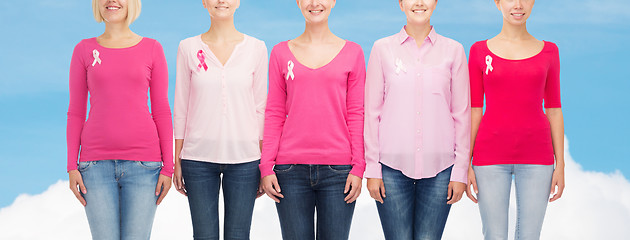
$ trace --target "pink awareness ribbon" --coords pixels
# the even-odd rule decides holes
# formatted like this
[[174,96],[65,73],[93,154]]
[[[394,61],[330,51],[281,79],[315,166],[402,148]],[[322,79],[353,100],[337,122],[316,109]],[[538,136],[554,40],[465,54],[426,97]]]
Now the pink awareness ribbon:
[[208,67],[206,63],[205,62],[205,58],[204,54],[202,50],[199,50],[197,54],[197,58],[198,58],[200,62],[198,66],[198,68],[200,71],[202,67],[206,72],[208,69]]

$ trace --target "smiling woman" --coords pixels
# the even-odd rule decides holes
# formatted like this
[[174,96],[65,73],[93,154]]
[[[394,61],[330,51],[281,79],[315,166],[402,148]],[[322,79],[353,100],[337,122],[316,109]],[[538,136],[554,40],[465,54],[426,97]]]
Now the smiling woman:
[[[67,125],[68,169],[70,188],[80,202],[84,205],[93,239],[126,239],[132,236],[137,239],[149,239],[156,207],[169,191],[172,172],[172,120],[167,96],[168,82],[167,65],[161,45],[155,40],[141,37],[130,30],[129,25],[140,13],[140,0],[93,0],[94,18],[105,23],[105,32],[98,37],[83,40],[75,46],[71,62],[69,78],[70,94]],[[86,115],[88,95],[90,103],[89,117],[86,122]],[[149,90],[151,103],[150,112],[147,101]]]
[[[115,19],[111,19],[117,17],[125,19],[127,25],[131,25],[139,16],[141,11],[141,0],[131,0],[109,1],[105,1],[108,5],[104,8],[100,7],[102,1],[96,1],[96,0],[92,2],[94,17],[97,22],[104,22],[115,21]],[[122,10],[122,5],[126,5],[127,11]],[[114,14],[119,12],[123,14]]]

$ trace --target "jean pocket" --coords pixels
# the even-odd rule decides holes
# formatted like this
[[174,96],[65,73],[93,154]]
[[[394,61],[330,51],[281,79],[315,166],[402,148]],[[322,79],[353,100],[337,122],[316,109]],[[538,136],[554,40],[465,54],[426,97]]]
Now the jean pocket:
[[78,165],[78,170],[79,172],[83,172],[90,168],[91,166],[95,164],[95,161],[87,161],[83,162],[79,162]]
[[136,161],[137,164],[142,167],[146,169],[153,170],[154,170],[158,169],[162,167],[162,162],[158,161],[157,162],[149,161]]
[[347,174],[352,170],[352,166],[350,165],[328,165],[329,168],[334,172]]
[[274,171],[274,172],[278,173],[287,172],[291,170],[295,165],[296,164],[283,164],[279,165],[275,165],[273,169]]

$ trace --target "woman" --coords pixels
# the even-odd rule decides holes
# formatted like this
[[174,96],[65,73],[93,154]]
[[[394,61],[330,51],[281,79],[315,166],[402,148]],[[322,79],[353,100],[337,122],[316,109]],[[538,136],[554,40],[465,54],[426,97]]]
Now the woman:
[[373,47],[367,70],[366,90],[365,145],[367,166],[365,175],[370,196],[378,202],[377,207],[386,239],[401,240],[410,239],[441,239],[451,205],[460,200],[466,188],[470,138],[470,115],[468,70],[464,48],[460,43],[437,34],[435,28],[430,25],[430,18],[437,5],[437,0],[399,0],[400,7],[407,17],[407,24],[399,33],[376,41]]
[[[485,239],[508,239],[508,214],[510,193],[513,175],[515,180],[517,209],[516,239],[539,239],[547,204],[561,198],[564,187],[564,131],[560,97],[559,64],[559,55],[557,46],[550,42],[537,40],[527,31],[526,22],[532,11],[535,0],[495,0],[496,5],[503,15],[503,27],[500,33],[492,39],[478,42],[471,47],[469,59],[472,107],[472,139],[474,146],[472,166],[469,171],[469,181],[476,194],[476,198],[467,187],[468,198],[479,203]],[[484,95],[488,106],[483,114]],[[549,199],[550,193],[555,195]]]
[[[139,16],[141,7],[140,0],[92,0],[94,16],[98,22],[105,21],[105,32],[98,37],[83,40],[75,47],[71,62],[69,79],[70,93],[67,127],[68,160],[67,165],[71,189],[79,201],[84,205],[93,239],[149,239],[156,209],[170,188],[173,169],[172,148],[172,124],[167,95],[168,83],[167,65],[161,45],[156,40],[139,36],[130,30],[129,25]],[[90,96],[90,117],[85,122],[88,92]],[[151,112],[147,105],[147,91],[150,91]]]
[[181,41],[178,52],[174,118],[175,126],[175,172],[173,181],[177,190],[188,197],[193,226],[194,239],[219,239],[219,190],[222,186],[225,206],[224,219],[224,239],[249,239],[253,208],[258,191],[260,176],[258,168],[267,88],[267,51],[264,42],[241,33],[234,27],[234,14],[240,4],[240,0],[204,0],[203,5],[209,12],[211,23],[210,29],[205,33]]
[[[269,74],[269,96],[266,109],[263,154],[260,166],[263,190],[275,201],[280,221],[283,239],[325,239],[329,240],[348,239],[355,202],[360,193],[362,176],[365,168],[363,153],[363,106],[365,71],[365,63],[361,47],[357,44],[337,37],[329,29],[328,18],[336,0],[297,0],[297,4],[305,19],[306,25],[304,33],[293,40],[281,42],[273,48],[270,59]],[[317,208],[317,225],[315,230],[314,213]]]

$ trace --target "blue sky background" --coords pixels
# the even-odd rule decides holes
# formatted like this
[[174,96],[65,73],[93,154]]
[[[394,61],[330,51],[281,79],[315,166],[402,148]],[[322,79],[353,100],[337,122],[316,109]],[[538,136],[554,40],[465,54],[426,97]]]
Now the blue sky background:
[[[58,180],[67,178],[66,165],[65,125],[68,102],[68,71],[73,46],[82,39],[100,35],[105,27],[93,20],[90,0],[29,0],[20,2],[0,0],[0,105],[2,113],[0,123],[0,208],[10,205],[19,194],[38,194]],[[529,31],[539,39],[555,42],[560,47],[563,108],[566,134],[571,143],[571,154],[586,170],[607,172],[620,171],[626,176],[630,176],[630,164],[627,153],[630,111],[628,98],[630,87],[630,46],[630,2],[623,0],[555,0],[537,2],[528,24]],[[143,1],[142,15],[131,27],[138,34],[156,39],[162,43],[169,64],[171,88],[169,94],[172,105],[173,97],[176,53],[179,40],[205,32],[210,25],[209,16],[199,1]],[[374,40],[397,33],[406,21],[395,0],[339,0],[330,20],[332,31],[341,37],[360,43],[367,58]],[[501,14],[490,0],[450,0],[439,2],[432,21],[438,33],[456,40],[468,48],[476,41],[493,37],[501,30]],[[293,0],[242,0],[236,18],[237,29],[265,41],[269,50],[277,43],[298,36],[303,30],[303,19]]]

